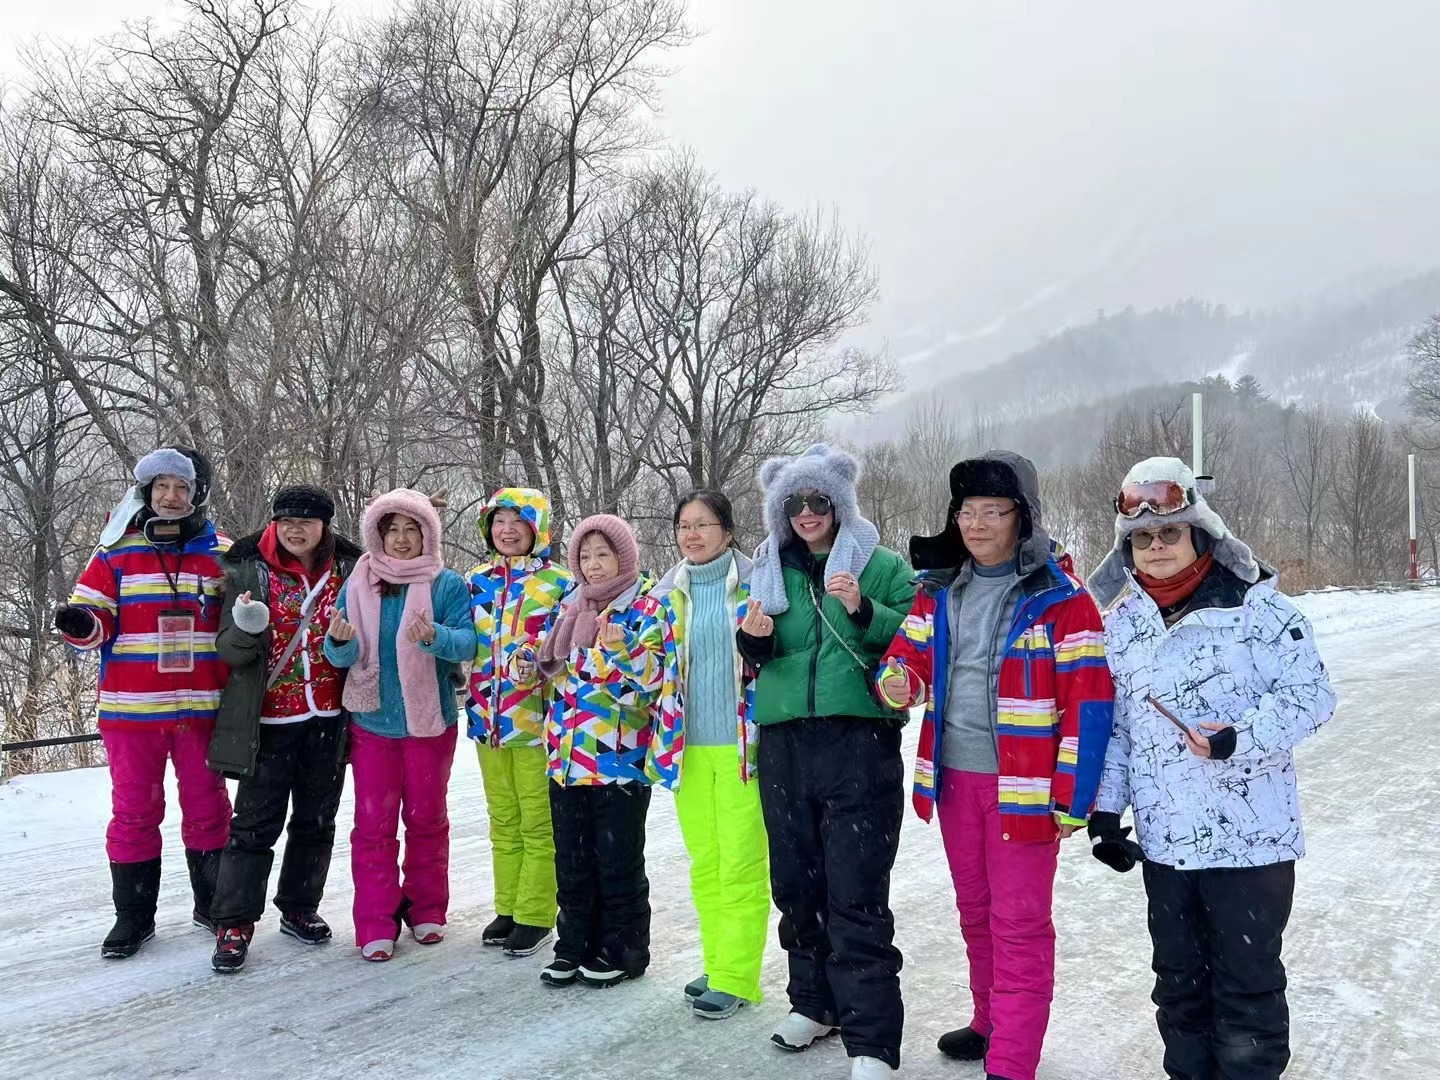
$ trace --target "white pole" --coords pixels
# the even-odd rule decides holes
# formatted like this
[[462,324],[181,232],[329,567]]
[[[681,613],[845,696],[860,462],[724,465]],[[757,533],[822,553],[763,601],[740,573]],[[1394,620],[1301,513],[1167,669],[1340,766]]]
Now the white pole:
[[1416,458],[1413,453],[1408,455],[1408,496],[1409,518],[1409,576],[1411,580],[1418,580],[1417,482]]
[[1203,475],[1203,393],[1195,392],[1192,396],[1192,472],[1197,476]]

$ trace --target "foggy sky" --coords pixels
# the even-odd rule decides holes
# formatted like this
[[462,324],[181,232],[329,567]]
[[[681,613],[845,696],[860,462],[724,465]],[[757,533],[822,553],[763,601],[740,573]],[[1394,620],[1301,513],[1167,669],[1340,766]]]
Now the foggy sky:
[[[1241,307],[1279,304],[1363,276],[1440,264],[1440,6],[1426,0],[1209,0],[1203,3],[1157,3],[1153,0],[951,0],[691,0],[693,19],[708,33],[675,59],[658,123],[732,187],[753,187],[788,206],[833,208],[871,242],[884,294],[866,337],[902,359],[945,339],[1013,348],[1101,308],[1149,307],[1192,295]],[[37,31],[72,35],[111,29],[122,16],[164,12],[164,0],[49,0],[8,14],[0,35],[0,64],[13,73],[12,43]],[[341,8],[381,8],[385,0],[348,0]]]

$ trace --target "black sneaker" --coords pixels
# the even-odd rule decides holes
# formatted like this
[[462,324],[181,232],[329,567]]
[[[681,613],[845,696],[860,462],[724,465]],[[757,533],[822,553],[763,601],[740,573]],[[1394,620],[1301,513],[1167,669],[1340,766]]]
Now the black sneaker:
[[194,926],[204,929],[213,934],[219,933],[219,929],[215,922],[207,915],[197,908],[192,911],[192,922]]
[[553,930],[549,928],[530,926],[523,924],[516,924],[504,944],[504,954],[514,957],[523,957],[532,955],[553,939]]
[[217,943],[212,959],[212,967],[216,972],[227,974],[237,972],[243,968],[247,956],[249,943],[253,934],[253,923],[217,931]]
[[558,987],[571,985],[575,982],[580,970],[579,965],[565,960],[555,959],[540,973],[540,979],[544,984]]
[[511,915],[498,915],[493,921],[486,926],[482,932],[482,945],[487,946],[505,946],[517,925]]
[[965,1061],[979,1061],[984,1059],[988,1050],[988,1038],[967,1027],[944,1034],[939,1040],[937,1045],[942,1054],[953,1059]]
[[307,944],[319,944],[330,940],[332,936],[331,927],[314,911],[295,911],[282,914],[279,925],[280,932]]
[[586,985],[598,988],[612,987],[626,980],[640,977],[641,972],[632,972],[611,965],[608,961],[599,960],[582,964],[579,970],[579,980]]

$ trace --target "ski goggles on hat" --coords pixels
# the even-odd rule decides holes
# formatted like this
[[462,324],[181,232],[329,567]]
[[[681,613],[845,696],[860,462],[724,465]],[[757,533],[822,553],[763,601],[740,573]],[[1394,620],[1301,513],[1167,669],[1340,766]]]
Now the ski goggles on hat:
[[1189,526],[1172,526],[1163,527],[1153,532],[1145,530],[1138,530],[1129,534],[1129,538],[1133,548],[1143,551],[1149,549],[1156,537],[1167,547],[1173,547],[1182,539]]
[[1124,484],[1114,502],[1115,509],[1120,516],[1132,519],[1147,511],[1161,516],[1180,512],[1193,504],[1191,493],[1175,481],[1153,481],[1149,482]]
[[784,511],[789,518],[799,517],[806,509],[818,516],[825,516],[833,510],[833,503],[827,496],[816,494],[797,494],[787,498],[783,505]]

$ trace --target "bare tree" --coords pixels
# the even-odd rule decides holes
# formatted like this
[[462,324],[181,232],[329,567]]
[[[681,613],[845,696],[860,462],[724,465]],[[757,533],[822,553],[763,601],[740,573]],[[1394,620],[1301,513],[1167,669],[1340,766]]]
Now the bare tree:
[[1419,423],[1432,431],[1440,430],[1440,315],[1433,315],[1423,329],[1408,342],[1407,351],[1411,367],[1408,383],[1407,403],[1412,415]]
[[1349,583],[1367,583],[1398,576],[1404,550],[1406,503],[1404,458],[1397,450],[1385,423],[1368,410],[1358,410],[1348,422],[1336,472],[1335,527],[1332,545],[1344,562]]

